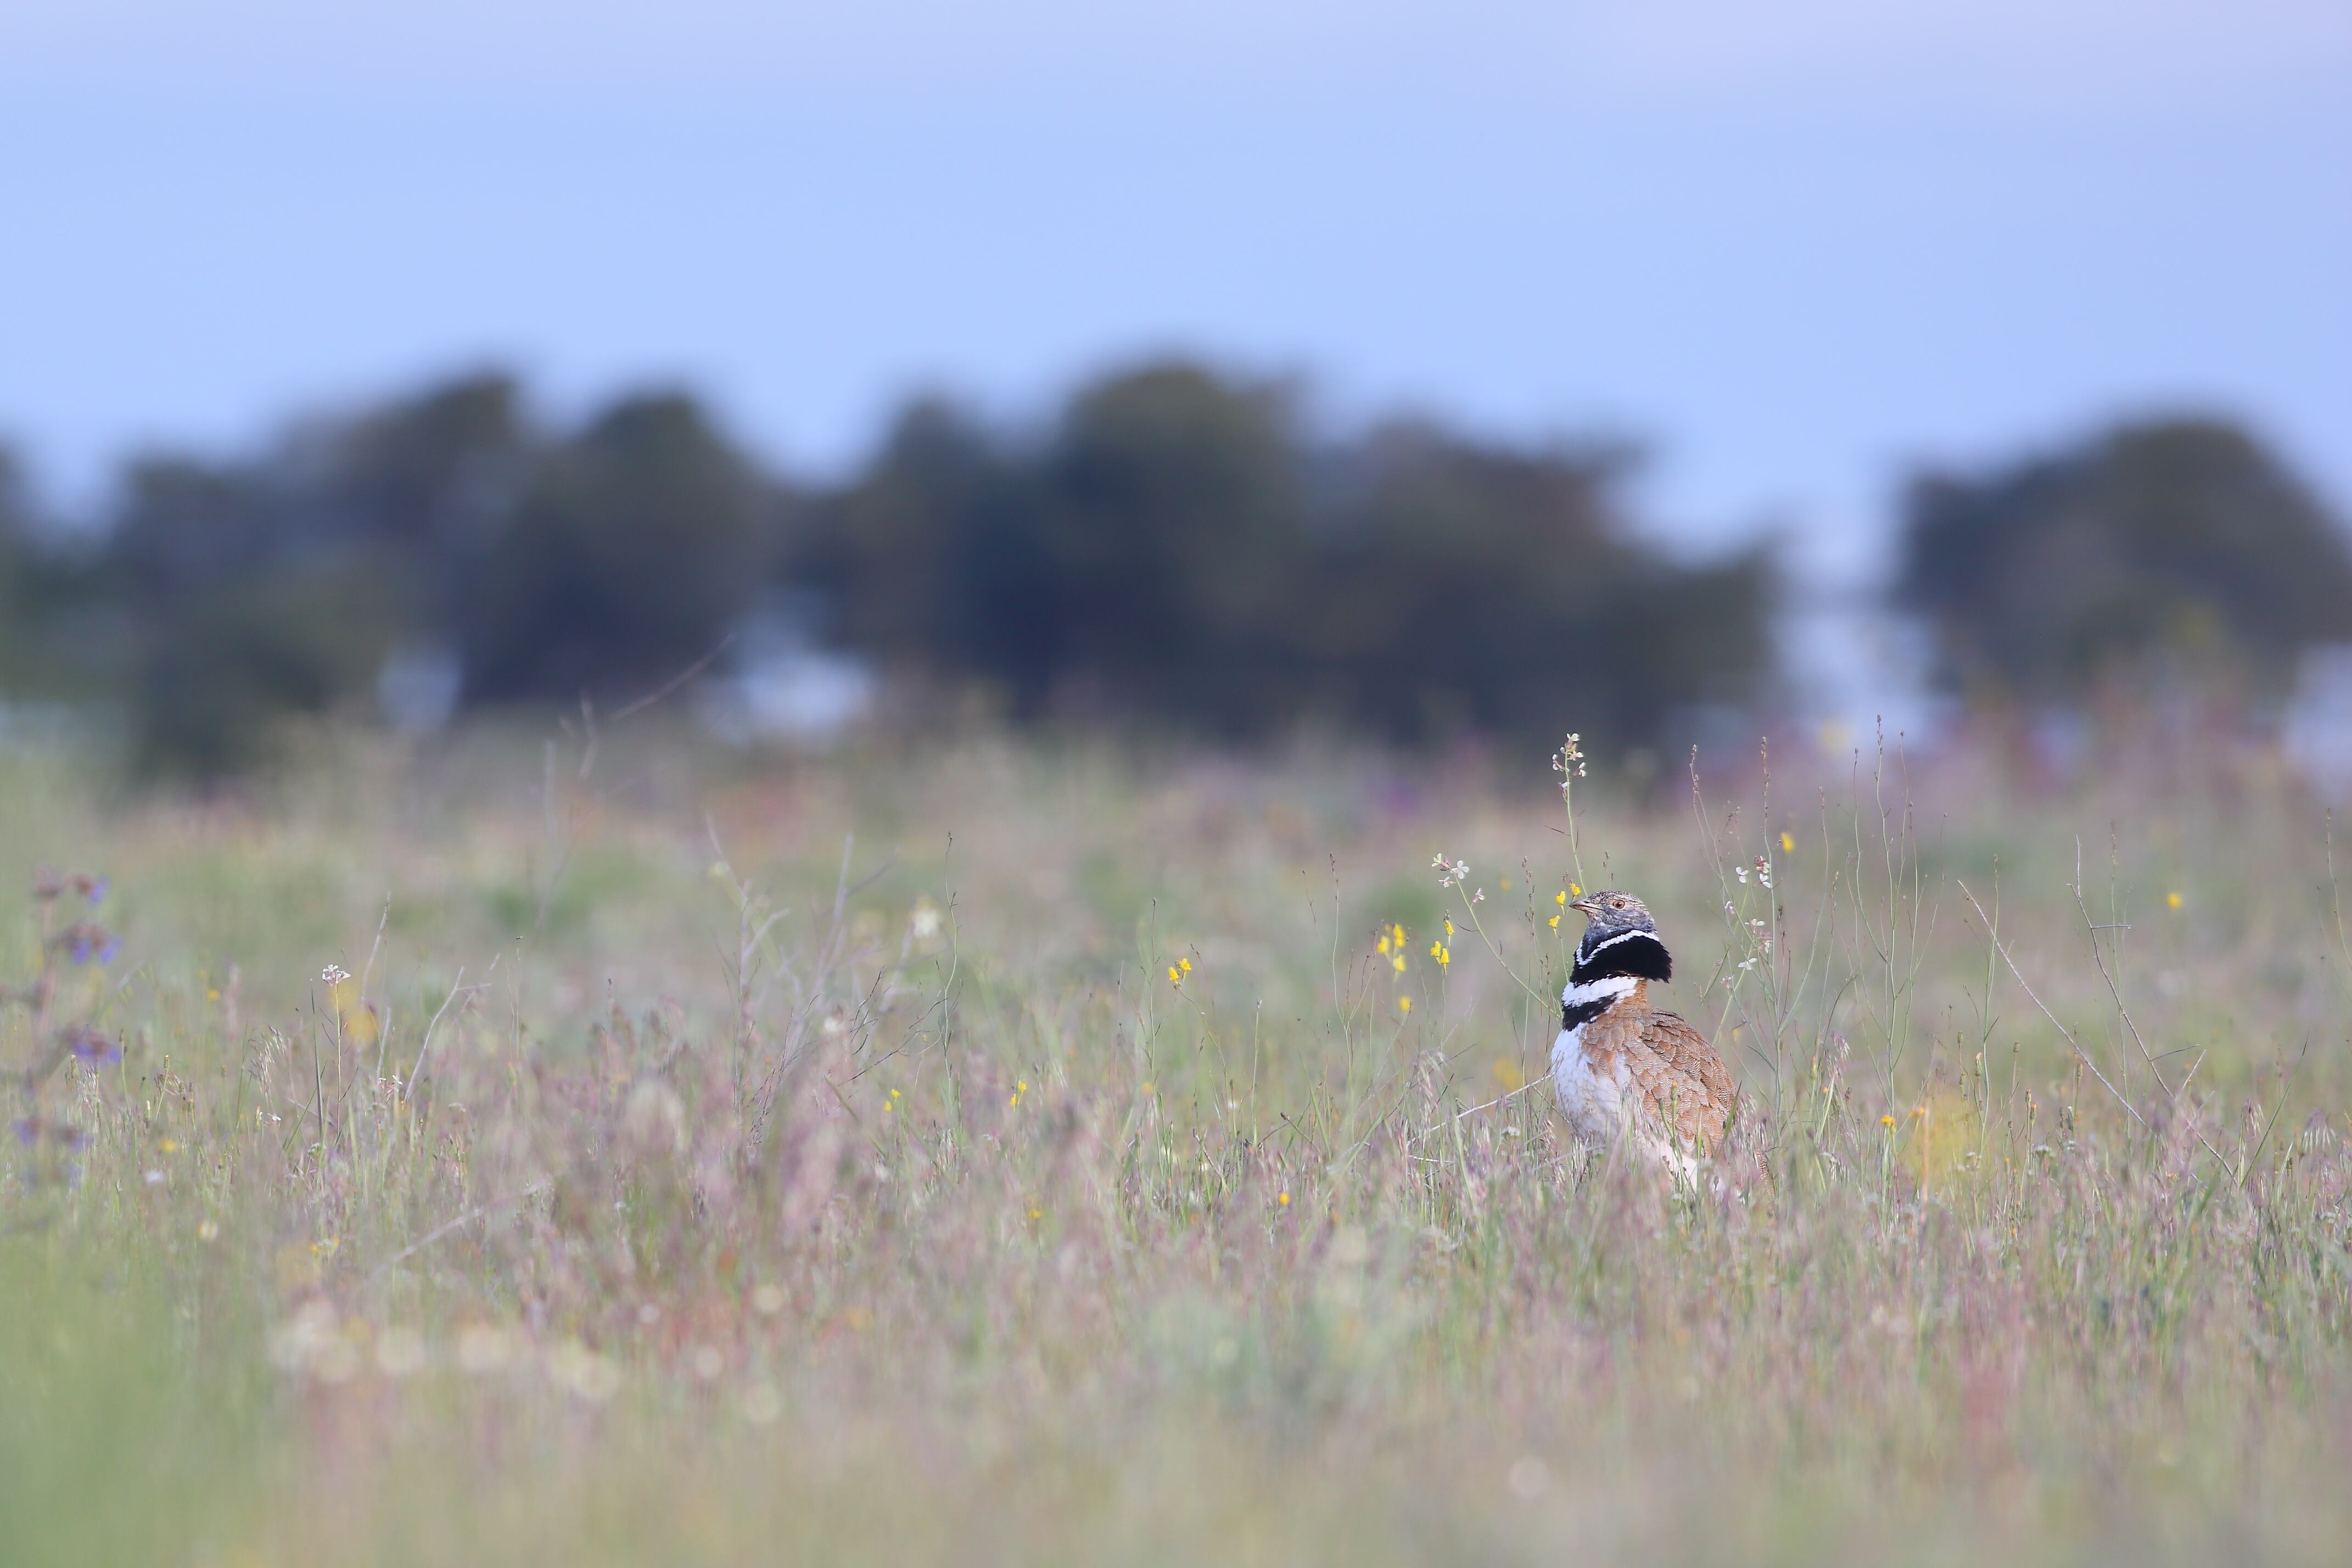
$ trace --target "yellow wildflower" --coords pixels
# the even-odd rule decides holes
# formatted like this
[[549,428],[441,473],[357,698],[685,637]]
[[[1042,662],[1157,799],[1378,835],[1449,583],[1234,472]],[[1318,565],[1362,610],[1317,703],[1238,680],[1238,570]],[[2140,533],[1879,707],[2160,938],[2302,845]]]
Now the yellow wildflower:
[[321,976],[329,981],[328,996],[345,1037],[355,1043],[365,1045],[375,1041],[380,1028],[376,1009],[366,1003],[360,991],[359,983],[338,966],[330,965]]
[[1406,945],[1407,940],[1406,934],[1401,924],[1393,924],[1391,929],[1391,933],[1395,946],[1401,950]]
[[1889,1114],[1883,1114],[1880,1120],[1884,1127],[1891,1129],[1895,1125],[1895,1120],[1890,1112]]
[[1444,931],[1447,938],[1452,938],[1455,933],[1455,928],[1449,917],[1444,922]]
[[2170,909],[2178,910],[2183,906],[2183,895],[2178,891],[2171,891],[2167,898],[2168,905]]
[[1579,884],[1571,881],[1569,889],[1571,895],[1581,897],[1583,891]]
[[1286,1191],[1278,1194],[1278,1205],[1287,1207],[1291,1201],[1289,1194]]
[[1932,1190],[1960,1169],[1967,1158],[1967,1145],[1974,1142],[1976,1124],[1972,1110],[1958,1093],[1950,1088],[1940,1088],[1914,1113],[1920,1121],[1906,1146],[1906,1157],[1924,1189]]
[[1783,830],[1780,837],[1780,847],[1784,853],[1793,853],[1795,844],[1792,834],[1787,830]]
[[1390,952],[1391,946],[1391,941],[1388,934],[1384,933],[1380,937],[1376,946],[1376,952],[1381,954],[1385,955]]
[[1549,918],[1549,924],[1550,928],[1556,931],[1559,925],[1561,917],[1558,915]]
[[1564,891],[1555,894],[1555,903],[1559,906],[1564,907],[1568,901],[1569,894]]
[[1412,1005],[1412,998],[1408,995],[1399,997],[1398,1002],[1401,1013],[1409,1014]]
[[1168,969],[1167,973],[1172,986],[1181,987],[1181,973],[1176,966],[1171,965]]
[[1406,970],[1406,959],[1400,952],[1391,960],[1391,967],[1394,972],[1401,974]]

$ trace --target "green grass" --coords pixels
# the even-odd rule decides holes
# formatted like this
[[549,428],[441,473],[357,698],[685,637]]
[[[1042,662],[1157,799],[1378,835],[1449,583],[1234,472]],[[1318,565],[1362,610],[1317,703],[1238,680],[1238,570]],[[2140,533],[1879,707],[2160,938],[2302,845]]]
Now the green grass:
[[[356,740],[237,801],[113,798],[65,756],[0,761],[0,879],[29,889],[37,864],[109,875],[103,904],[29,900],[0,916],[6,1063],[36,1067],[70,1025],[122,1042],[121,1062],[68,1060],[16,1096],[44,1129],[0,1173],[0,1503],[12,1563],[889,1562],[2340,1561],[2352,1534],[2351,998],[2323,813],[2257,758],[2207,757],[2055,795],[2015,789],[1964,756],[1909,768],[1813,764],[1716,786],[1696,810],[1578,798],[1587,869],[1650,900],[1681,961],[1668,1000],[1725,1044],[1749,1106],[1696,1191],[1567,1144],[1540,1081],[1571,913],[1552,931],[1569,848],[1545,773],[1307,752],[1264,763],[978,743],[758,764],[625,731],[583,762],[485,735],[424,754]],[[110,965],[79,964],[40,934],[93,917],[123,938]],[[1490,955],[1429,859],[1469,860]]]

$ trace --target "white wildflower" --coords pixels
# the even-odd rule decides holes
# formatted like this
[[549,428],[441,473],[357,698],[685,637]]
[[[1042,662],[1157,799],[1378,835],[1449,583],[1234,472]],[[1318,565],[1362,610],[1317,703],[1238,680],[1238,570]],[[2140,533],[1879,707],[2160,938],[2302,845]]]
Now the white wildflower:
[[783,1412],[780,1395],[772,1384],[763,1381],[753,1384],[741,1392],[740,1409],[745,1419],[756,1425],[768,1425],[776,1421]]
[[566,1339],[546,1357],[545,1370],[550,1383],[589,1404],[604,1404],[619,1391],[623,1379],[621,1369],[612,1359],[594,1352],[576,1339]]
[[362,1369],[353,1335],[346,1333],[331,1304],[314,1298],[272,1333],[268,1349],[270,1360],[279,1370],[293,1373],[306,1373],[328,1384],[347,1382]]
[[391,1325],[378,1337],[375,1347],[377,1369],[386,1376],[397,1379],[412,1375],[425,1369],[428,1359],[427,1348],[421,1335],[413,1329]]
[[468,1324],[459,1331],[456,1345],[456,1360],[460,1371],[470,1376],[485,1376],[503,1370],[512,1358],[514,1346],[509,1335],[498,1328],[486,1324]]

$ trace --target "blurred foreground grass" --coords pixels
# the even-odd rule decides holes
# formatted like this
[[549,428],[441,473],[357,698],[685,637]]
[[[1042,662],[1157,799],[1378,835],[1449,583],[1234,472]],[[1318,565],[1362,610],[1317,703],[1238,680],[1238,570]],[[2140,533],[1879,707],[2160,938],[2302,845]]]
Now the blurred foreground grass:
[[[1667,999],[1723,1040],[1752,1105],[1697,1193],[1565,1144],[1540,1079],[1572,916],[1551,927],[1574,858],[1542,768],[1307,754],[1265,763],[982,744],[759,766],[652,734],[539,751],[488,735],[423,755],[353,741],[238,803],[114,802],[64,757],[0,761],[0,886],[87,870],[0,914],[14,1129],[0,1194],[0,1510],[10,1561],[203,1563],[852,1561],[2342,1561],[2352,1538],[2351,994],[2324,815],[2260,756],[2148,759],[2066,795],[2021,792],[1964,757],[1725,781],[1695,810],[1578,802],[1586,870],[1651,900],[1681,962]],[[1469,860],[1475,907],[1440,895],[1436,853]]]

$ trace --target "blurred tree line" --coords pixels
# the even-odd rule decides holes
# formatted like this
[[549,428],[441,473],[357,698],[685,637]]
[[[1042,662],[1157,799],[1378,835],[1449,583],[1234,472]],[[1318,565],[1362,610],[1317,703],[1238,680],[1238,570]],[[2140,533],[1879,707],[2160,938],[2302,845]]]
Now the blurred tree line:
[[530,420],[515,381],[496,374],[460,380],[353,416],[301,424],[261,456],[236,462],[178,455],[142,457],[125,466],[110,513],[95,531],[37,525],[23,502],[0,550],[0,591],[9,592],[5,676],[17,691],[116,698],[127,710],[142,766],[206,774],[229,772],[259,759],[284,719],[367,707],[390,660],[404,650],[436,649],[455,664],[464,701],[475,704],[609,697],[709,654],[780,566],[789,493],[758,472],[689,396],[666,394],[625,397],[572,432],[551,436]]
[[1069,706],[1168,715],[1194,729],[1246,738],[1317,716],[1408,744],[1461,731],[1549,736],[1574,723],[1624,742],[1655,741],[1704,704],[1745,702],[1769,670],[1769,571],[1760,551],[1711,564],[1678,564],[1634,539],[1620,503],[1622,453],[1490,446],[1427,422],[1385,425],[1335,443],[1307,439],[1284,386],[1227,383],[1192,366],[1164,364],[1083,387],[1044,433],[1012,438],[944,402],[921,401],[905,411],[862,476],[814,508],[795,559],[846,644],[896,664],[989,682],[1019,718]]
[[[1332,437],[1308,429],[1294,389],[1170,361],[1085,384],[1040,425],[1009,427],[938,396],[911,401],[856,472],[828,485],[764,472],[692,396],[669,391],[625,396],[569,430],[546,427],[509,376],[477,374],[342,416],[309,418],[251,457],[150,454],[126,464],[104,517],[74,524],[40,514],[16,465],[0,448],[0,692],[117,707],[146,768],[222,774],[262,758],[285,720],[389,704],[392,673],[425,661],[461,706],[629,701],[708,659],[746,624],[791,605],[812,640],[861,656],[907,690],[978,696],[1012,721],[1130,720],[1245,741],[1318,721],[1407,745],[1477,733],[1550,742],[1570,726],[1613,748],[1680,743],[1705,720],[1770,694],[1774,582],[1767,552],[1681,562],[1639,538],[1627,513],[1625,449],[1487,442],[1429,420],[1395,420]],[[1935,628],[1945,679],[1977,695],[2068,703],[2118,679],[2221,679],[2274,694],[2308,645],[2352,637],[2352,561],[2338,521],[2251,435],[2219,422],[2128,425],[2060,452],[1976,474],[1923,473],[1906,491],[1895,601]]]
[[2164,689],[2217,690],[2265,706],[2285,694],[2305,648],[2352,639],[2352,551],[2343,524],[2284,464],[2244,430],[2221,421],[2186,418],[2126,424],[2068,448],[1969,475],[1927,471],[1911,481],[1906,501],[1896,603],[1927,617],[1935,632],[1942,680],[1980,701],[2074,706],[2103,691],[2143,698]]
[[1769,672],[1769,565],[1761,551],[1707,564],[1680,564],[1635,539],[1621,503],[1623,452],[1488,445],[1428,422],[1390,425],[1334,441],[1307,434],[1290,390],[1171,362],[1123,372],[1082,386],[1042,430],[1009,430],[937,397],[908,405],[862,469],[835,486],[798,483],[761,471],[692,397],[676,393],[626,396],[568,432],[541,427],[510,377],[472,376],[345,417],[309,420],[247,459],[150,455],[126,465],[108,517],[76,531],[35,517],[13,468],[0,468],[0,676],[14,691],[118,700],[147,767],[217,774],[252,763],[285,718],[367,707],[390,664],[426,648],[453,663],[464,705],[628,700],[708,658],[749,616],[796,605],[815,640],[860,654],[912,687],[981,692],[1012,720],[1133,719],[1248,740],[1315,718],[1408,743],[1473,731],[1547,739],[1570,724],[1630,742],[1664,737],[1706,706],[1748,700]]

